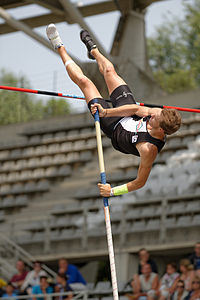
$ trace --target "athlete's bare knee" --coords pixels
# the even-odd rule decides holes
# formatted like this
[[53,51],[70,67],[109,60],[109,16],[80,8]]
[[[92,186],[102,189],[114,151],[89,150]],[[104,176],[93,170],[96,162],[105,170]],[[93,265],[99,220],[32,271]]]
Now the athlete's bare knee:
[[116,73],[114,67],[112,63],[111,63],[107,65],[104,70],[104,74],[107,75],[111,75]]
[[91,81],[84,75],[82,75],[77,78],[77,83],[80,87],[84,88],[90,85],[91,83]]

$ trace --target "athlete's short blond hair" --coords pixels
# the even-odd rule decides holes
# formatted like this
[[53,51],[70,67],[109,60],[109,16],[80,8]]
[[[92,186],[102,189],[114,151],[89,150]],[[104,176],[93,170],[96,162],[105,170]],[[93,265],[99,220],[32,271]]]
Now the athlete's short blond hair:
[[175,109],[168,109],[164,108],[163,110],[162,108],[160,119],[160,126],[164,131],[165,134],[170,135],[174,133],[180,128],[181,124],[181,116],[179,112]]

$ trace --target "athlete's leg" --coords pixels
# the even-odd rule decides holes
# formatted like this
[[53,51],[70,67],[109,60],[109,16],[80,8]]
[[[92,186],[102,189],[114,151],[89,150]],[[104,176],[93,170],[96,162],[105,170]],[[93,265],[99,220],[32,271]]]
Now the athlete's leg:
[[102,98],[99,92],[93,82],[85,76],[80,68],[71,58],[67,53],[64,47],[58,32],[54,24],[50,24],[47,28],[47,35],[53,46],[58,52],[65,66],[69,76],[74,83],[77,84],[83,93],[86,99],[87,103],[91,100],[95,98]]
[[80,38],[87,48],[88,52],[88,57],[91,59],[96,59],[99,67],[100,72],[102,73],[106,82],[110,96],[115,89],[121,85],[125,85],[126,84],[124,80],[117,74],[112,63],[100,53],[96,46],[95,42],[92,39],[88,31],[84,30],[83,29],[80,33]]
[[57,49],[58,52],[65,66],[69,76],[73,82],[77,84],[83,93],[86,99],[87,103],[91,100],[95,98],[101,98],[101,96],[99,92],[96,87],[91,80],[86,77],[83,73],[81,69],[75,62],[71,60],[71,58],[67,53],[63,45],[61,47]]
[[125,81],[117,74],[113,65],[110,61],[101,54],[97,48],[91,50],[91,54],[93,55],[97,62],[99,67],[100,72],[103,74],[107,87],[108,87],[109,95],[118,87],[121,85],[126,85]]

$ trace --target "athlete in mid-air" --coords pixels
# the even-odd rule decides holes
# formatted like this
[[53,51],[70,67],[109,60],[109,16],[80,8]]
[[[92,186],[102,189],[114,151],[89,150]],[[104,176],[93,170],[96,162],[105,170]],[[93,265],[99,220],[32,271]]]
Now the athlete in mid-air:
[[181,117],[178,111],[173,109],[166,109],[142,107],[137,105],[134,99],[132,92],[124,81],[116,72],[111,62],[100,53],[90,35],[86,30],[82,30],[80,34],[82,42],[86,45],[88,52],[88,57],[97,61],[100,71],[103,75],[108,89],[113,108],[110,108],[106,100],[102,98],[98,90],[91,80],[86,77],[80,68],[71,58],[67,53],[57,30],[54,24],[50,24],[47,28],[47,35],[52,45],[58,52],[65,66],[69,76],[74,83],[78,85],[84,95],[89,108],[93,115],[98,108],[100,120],[101,129],[111,141],[114,148],[119,151],[126,154],[132,154],[140,157],[140,163],[138,171],[137,178],[123,185],[111,188],[110,184],[98,184],[101,195],[105,197],[121,195],[139,189],[145,185],[151,170],[154,160],[165,144],[165,136],[172,134],[178,130],[181,124]]

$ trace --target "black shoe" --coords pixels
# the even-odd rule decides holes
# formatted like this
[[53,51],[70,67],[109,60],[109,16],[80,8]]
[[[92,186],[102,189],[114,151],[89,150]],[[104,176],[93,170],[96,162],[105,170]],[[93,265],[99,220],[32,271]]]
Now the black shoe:
[[91,54],[91,50],[97,48],[96,44],[95,44],[90,35],[88,31],[86,30],[82,30],[80,33],[80,37],[82,42],[86,45],[88,52],[88,56],[89,58],[94,60],[95,59],[93,55]]

